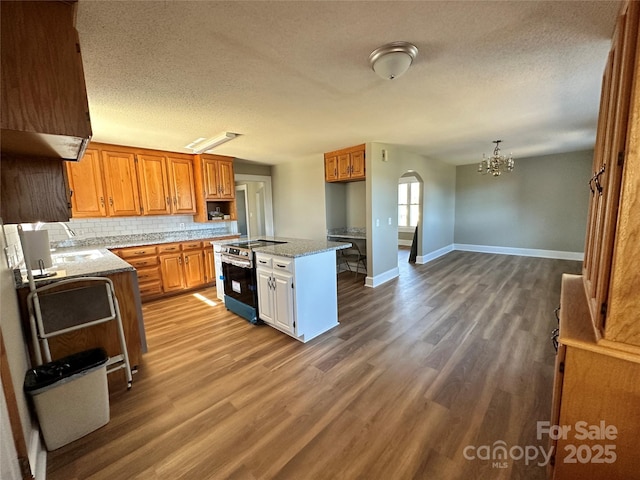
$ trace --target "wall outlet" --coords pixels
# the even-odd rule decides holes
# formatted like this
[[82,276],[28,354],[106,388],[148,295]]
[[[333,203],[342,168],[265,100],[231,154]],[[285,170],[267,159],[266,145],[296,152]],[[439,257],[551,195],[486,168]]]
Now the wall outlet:
[[376,227],[379,227],[380,225],[380,219],[376,219]]
[[185,223],[179,223],[179,229],[181,230],[185,230]]
[[390,217],[388,217],[388,225],[392,225],[392,218]]

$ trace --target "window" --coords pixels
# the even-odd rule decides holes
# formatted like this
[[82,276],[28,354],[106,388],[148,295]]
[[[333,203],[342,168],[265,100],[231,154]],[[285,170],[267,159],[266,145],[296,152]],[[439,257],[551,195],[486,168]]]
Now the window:
[[420,183],[416,181],[399,183],[398,188],[398,227],[413,227],[417,226],[419,214],[420,194]]

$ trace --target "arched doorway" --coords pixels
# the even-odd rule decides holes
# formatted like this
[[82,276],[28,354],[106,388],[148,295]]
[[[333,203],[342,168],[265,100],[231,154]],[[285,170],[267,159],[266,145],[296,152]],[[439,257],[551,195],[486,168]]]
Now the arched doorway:
[[[421,233],[418,226],[423,224],[422,220],[423,210],[424,182],[418,173],[413,170],[408,170],[398,179],[398,244],[399,250],[411,248],[415,235],[417,245],[415,254],[420,255],[422,250],[421,245]],[[401,250],[399,257],[403,256]]]

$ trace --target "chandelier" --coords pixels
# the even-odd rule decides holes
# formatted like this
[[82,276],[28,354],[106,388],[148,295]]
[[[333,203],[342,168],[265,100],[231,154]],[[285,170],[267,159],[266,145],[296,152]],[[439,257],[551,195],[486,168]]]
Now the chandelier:
[[492,142],[496,144],[492,157],[487,159],[484,153],[483,155],[483,159],[478,165],[478,172],[484,175],[490,173],[494,176],[499,176],[504,172],[512,172],[514,168],[514,160],[510,154],[508,158],[500,153],[499,145],[503,140],[497,140]]

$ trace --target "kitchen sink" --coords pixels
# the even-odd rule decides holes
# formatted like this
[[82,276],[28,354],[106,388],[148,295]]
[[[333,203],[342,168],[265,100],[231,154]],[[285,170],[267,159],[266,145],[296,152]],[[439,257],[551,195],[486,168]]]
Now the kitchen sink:
[[85,251],[81,251],[57,254],[55,253],[52,254],[52,259],[54,264],[60,264],[77,262],[81,262],[81,261],[98,259],[103,257],[103,254],[98,250],[87,250]]

